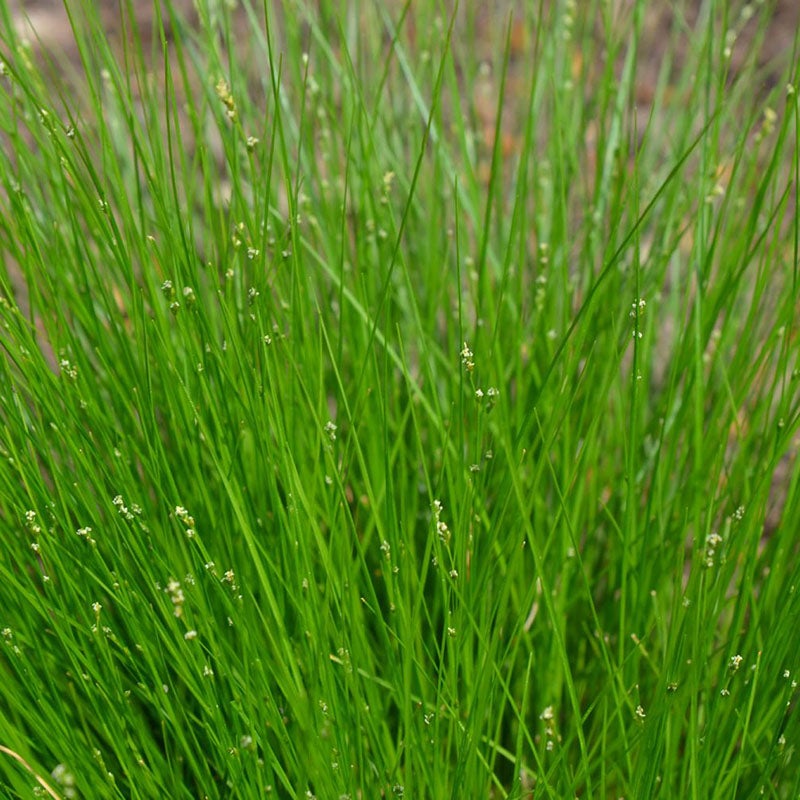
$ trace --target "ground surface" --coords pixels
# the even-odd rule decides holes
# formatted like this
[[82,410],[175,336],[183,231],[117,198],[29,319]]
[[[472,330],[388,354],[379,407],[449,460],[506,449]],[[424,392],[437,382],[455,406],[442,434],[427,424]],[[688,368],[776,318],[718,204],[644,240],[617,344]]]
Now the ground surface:
[[[697,0],[685,5],[657,0],[649,3],[644,24],[646,48],[639,58],[641,69],[641,96],[643,100],[652,92],[669,38],[667,33],[673,25],[692,24],[691,15],[697,13],[702,4]],[[15,0],[11,4],[21,30],[35,30],[35,36],[48,48],[74,53],[74,46],[67,16],[61,0]],[[476,30],[481,33],[471,43],[485,60],[491,62],[497,58],[496,45],[498,32],[501,36],[510,14],[515,20],[511,46],[521,51],[529,44],[531,32],[521,20],[521,3],[508,0],[495,0],[482,5]],[[800,18],[800,4],[792,0],[778,0],[774,3],[749,3],[759,13],[767,13],[766,8],[775,5],[768,33],[759,49],[759,59],[763,64],[789,58]],[[734,65],[743,59],[752,43],[752,32],[755,26],[754,19],[744,25],[734,55]],[[100,4],[110,32],[119,29],[118,3],[101,0]],[[144,28],[152,17],[153,3],[138,0],[133,5]],[[744,4],[740,2],[729,2],[731,21],[737,19]],[[677,5],[692,7],[684,20],[672,10]],[[172,5],[188,9],[193,5],[185,0],[179,0]],[[621,8],[631,5],[631,0],[618,0],[617,5]],[[463,3],[459,12],[463,17],[470,4]],[[413,5],[410,18],[413,25]]]

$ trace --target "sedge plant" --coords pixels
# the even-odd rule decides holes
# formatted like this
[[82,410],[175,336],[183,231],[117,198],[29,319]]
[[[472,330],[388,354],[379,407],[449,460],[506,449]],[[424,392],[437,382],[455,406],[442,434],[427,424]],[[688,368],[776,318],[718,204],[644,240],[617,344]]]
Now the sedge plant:
[[[513,4],[493,17],[477,4],[407,3],[121,3],[112,19],[89,1],[64,4],[73,42],[65,55],[26,28],[24,12],[0,0],[0,785],[8,798],[378,798],[795,798],[799,795],[797,681],[800,675],[798,517],[798,77],[792,53],[761,58],[772,24],[769,3],[674,3],[671,25],[654,39],[646,25],[655,3],[543,2]],[[655,65],[646,98],[639,81]]]

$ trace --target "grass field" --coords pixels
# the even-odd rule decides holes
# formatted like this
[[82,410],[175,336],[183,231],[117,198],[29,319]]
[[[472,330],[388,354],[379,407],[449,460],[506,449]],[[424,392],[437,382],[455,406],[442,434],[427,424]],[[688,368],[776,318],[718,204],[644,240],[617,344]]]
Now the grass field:
[[706,2],[658,33],[661,58],[645,103],[638,79],[648,58],[647,2],[526,3],[512,15],[435,4],[301,2],[238,7],[202,0],[190,22],[165,1],[146,13],[123,1],[113,37],[94,2],[68,3],[76,43],[68,61],[18,35],[7,0],[0,0],[0,793],[3,798],[588,798],[795,799],[800,796],[800,622],[798,86],[795,52],[765,63],[758,51],[770,28],[769,3]]

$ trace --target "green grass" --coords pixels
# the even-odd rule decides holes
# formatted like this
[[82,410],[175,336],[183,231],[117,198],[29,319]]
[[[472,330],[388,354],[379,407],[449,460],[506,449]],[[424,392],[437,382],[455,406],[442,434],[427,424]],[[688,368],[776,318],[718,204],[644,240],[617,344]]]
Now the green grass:
[[[514,18],[478,19],[468,2],[455,15],[434,3],[287,3],[285,10],[204,2],[193,25],[167,4],[156,4],[152,27],[135,28],[132,3],[122,3],[123,34],[109,41],[93,4],[69,3],[79,55],[68,67],[15,35],[6,0],[0,0],[0,344],[0,785],[3,797],[158,798],[797,798],[800,794],[798,695],[800,664],[798,240],[798,78],[792,53],[765,68],[756,57],[771,11],[757,2],[747,24],[734,2],[705,2],[696,21],[676,5],[676,24],[653,39],[641,33],[647,3],[613,14],[606,3],[531,3]],[[637,76],[658,43],[665,51],[650,108],[637,100]],[[734,70],[726,50],[730,31],[743,31]]]

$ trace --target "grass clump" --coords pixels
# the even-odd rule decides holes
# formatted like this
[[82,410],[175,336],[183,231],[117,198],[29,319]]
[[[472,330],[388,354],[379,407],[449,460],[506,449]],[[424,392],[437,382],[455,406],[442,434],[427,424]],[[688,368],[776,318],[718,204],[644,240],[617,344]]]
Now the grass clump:
[[798,573],[797,72],[757,57],[771,18],[766,5],[677,7],[645,108],[636,76],[646,59],[648,5],[541,3],[493,21],[470,9],[388,4],[253,6],[155,4],[146,23],[133,4],[122,4],[114,37],[92,3],[68,5],[76,46],[66,67],[41,45],[27,45],[2,1],[0,103],[1,404],[0,780],[8,797],[596,797],[792,798],[798,796]]

